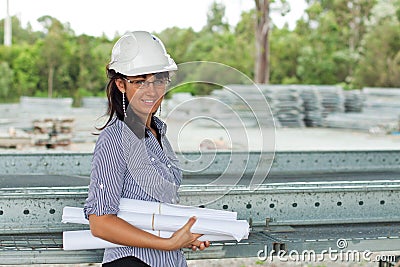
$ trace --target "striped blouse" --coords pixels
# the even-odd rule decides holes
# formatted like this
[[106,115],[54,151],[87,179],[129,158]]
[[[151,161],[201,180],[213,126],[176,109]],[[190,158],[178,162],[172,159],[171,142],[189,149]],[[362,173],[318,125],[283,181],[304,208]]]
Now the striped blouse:
[[[100,134],[94,150],[88,195],[84,208],[85,216],[92,214],[99,216],[107,214],[117,214],[119,210],[119,204],[120,198],[127,198],[170,203],[178,203],[178,189],[183,175],[177,164],[177,158],[165,135],[166,131],[166,124],[153,115],[152,127],[158,130],[161,140],[161,145],[151,132],[144,125],[132,120],[124,122],[115,118],[110,123]],[[134,256],[151,266],[169,266],[173,267],[188,266],[182,250],[168,251],[134,247],[122,247],[105,249],[103,263],[107,263],[126,256]]]

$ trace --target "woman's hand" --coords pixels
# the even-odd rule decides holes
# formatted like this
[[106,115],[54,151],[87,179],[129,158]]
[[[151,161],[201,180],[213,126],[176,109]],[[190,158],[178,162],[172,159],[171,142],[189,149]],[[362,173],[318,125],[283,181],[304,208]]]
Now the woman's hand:
[[198,247],[200,250],[204,250],[205,248],[210,246],[210,245],[209,241],[204,241],[204,242],[197,240],[203,234],[195,234],[191,232],[191,228],[194,224],[196,221],[196,217],[191,217],[185,225],[174,233],[169,239],[171,243],[172,249],[173,250],[174,250],[186,247],[187,248],[192,248],[193,251],[197,250]]
[[93,235],[108,241],[126,246],[131,246],[164,250],[176,250],[185,247],[190,248],[194,251],[198,249],[203,250],[211,244],[207,241],[204,242],[197,240],[202,234],[195,234],[191,233],[191,228],[196,221],[196,217],[191,217],[185,225],[174,233],[170,238],[162,238],[135,227],[115,215],[106,215],[98,216],[92,213],[89,217],[90,227]]
[[198,246],[193,244],[190,246],[188,247],[190,248],[194,251],[196,251],[198,249],[203,250],[208,247],[210,246],[210,242],[209,241],[205,241],[203,242],[199,241],[200,243],[200,245]]

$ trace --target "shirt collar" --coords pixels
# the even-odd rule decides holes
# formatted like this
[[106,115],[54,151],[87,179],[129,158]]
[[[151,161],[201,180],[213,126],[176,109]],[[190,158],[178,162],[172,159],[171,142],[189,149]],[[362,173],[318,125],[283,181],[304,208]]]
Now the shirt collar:
[[161,136],[164,136],[166,133],[167,129],[167,125],[161,120],[157,117],[153,115],[152,118],[152,123],[154,123],[155,128],[156,128]]
[[[135,113],[129,106],[126,112],[127,112],[127,116],[124,121],[127,125],[138,138],[141,139],[145,137],[149,137],[147,131],[149,131],[145,124],[143,124],[139,118]],[[158,118],[152,114],[151,125],[160,135],[160,136],[164,136],[166,133],[166,124]]]

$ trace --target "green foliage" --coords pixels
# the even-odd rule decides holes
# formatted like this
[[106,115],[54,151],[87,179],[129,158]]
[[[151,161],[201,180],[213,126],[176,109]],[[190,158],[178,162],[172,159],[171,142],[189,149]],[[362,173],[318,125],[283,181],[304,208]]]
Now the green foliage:
[[13,76],[13,70],[9,67],[8,63],[3,61],[4,62],[0,62],[0,101],[3,102],[11,95],[11,88]]
[[37,52],[36,47],[27,45],[20,46],[20,51],[17,57],[13,61],[13,68],[15,71],[14,85],[17,95],[21,95],[32,96],[36,89],[38,83],[40,79],[39,73],[37,71],[38,69],[36,64],[38,60],[37,58],[38,56]]
[[354,87],[354,81],[360,79],[356,76],[361,74],[357,70],[359,63],[363,56],[360,52],[363,48],[364,43],[362,41],[367,31],[367,27],[372,13],[372,9],[375,5],[377,1],[363,0],[355,1],[343,0],[327,1],[309,0],[310,5],[307,11],[308,18],[300,20],[297,25],[295,32],[304,37],[299,41],[302,45],[299,56],[297,58],[297,76],[301,83],[332,84],[343,83],[348,84],[348,87]]
[[[382,1],[372,0],[307,0],[309,6],[304,17],[298,21],[295,29],[272,27],[270,31],[270,82],[274,84],[342,84],[346,89],[360,88],[364,86],[400,87],[400,0]],[[33,31],[29,24],[23,29],[17,17],[12,17],[13,39],[12,47],[0,46],[0,101],[17,101],[21,95],[35,96],[74,97],[74,105],[79,105],[83,96],[105,96],[106,75],[105,68],[110,59],[110,54],[113,44],[119,37],[119,33],[111,40],[104,36],[96,37],[85,35],[76,36],[68,23],[64,23],[50,16],[45,16],[38,19],[43,27],[41,31]],[[169,53],[178,64],[195,61],[204,61],[217,62],[236,69],[252,79],[254,75],[255,57],[255,35],[256,11],[252,10],[242,13],[240,21],[232,29],[228,24],[225,17],[225,6],[216,2],[210,6],[207,16],[207,23],[202,30],[197,32],[190,28],[184,29],[176,27],[168,28],[156,34],[162,39]],[[204,82],[184,84],[175,88],[170,94],[178,92],[189,92],[194,95],[206,95],[220,85],[238,79],[227,74],[222,74],[212,68],[199,68],[185,74],[185,80],[195,80],[201,78],[206,81],[215,81],[215,85]],[[0,40],[3,44],[4,18],[0,23]]]
[[[29,23],[25,29],[21,27],[21,24],[19,20],[16,16],[12,16],[11,18],[12,30],[12,43],[15,44],[26,44],[33,45],[36,41],[38,39],[43,37],[45,33],[41,32],[33,32],[30,24]],[[5,20],[3,19],[4,20],[0,20],[0,43],[3,44],[4,42],[4,24]]]
[[198,90],[195,86],[195,84],[184,84],[173,88],[168,92],[167,96],[169,97],[173,94],[178,93],[189,93],[192,95],[196,95],[198,94]]
[[397,20],[400,21],[400,0],[396,0],[398,1],[396,1],[395,0],[394,7],[396,11],[395,12]]
[[297,64],[297,60],[300,55],[301,48],[301,38],[296,32],[292,32],[287,28],[280,29],[274,28],[271,35],[271,39],[274,42],[271,42],[270,55],[270,59],[271,73],[270,82],[273,84],[289,84],[298,83],[299,81],[296,68]]
[[394,87],[400,87],[400,24],[389,19],[385,19],[373,27],[372,27],[370,32],[364,37],[363,54],[357,69],[355,84],[360,87],[365,86]]
[[203,30],[209,32],[217,32],[221,33],[225,32],[229,30],[229,24],[225,21],[224,16],[225,18],[225,6],[221,3],[213,2],[209,9],[208,13],[207,14],[207,23]]
[[183,62],[194,61],[188,53],[188,48],[193,42],[199,38],[198,33],[194,32],[194,30],[190,28],[188,29],[181,29],[177,27],[168,28],[163,31],[159,34],[156,34],[164,43],[167,48],[169,53],[175,60],[178,64]]
[[43,97],[41,98],[46,97],[48,96],[47,93],[48,92],[43,91],[35,91],[34,96],[35,97]]

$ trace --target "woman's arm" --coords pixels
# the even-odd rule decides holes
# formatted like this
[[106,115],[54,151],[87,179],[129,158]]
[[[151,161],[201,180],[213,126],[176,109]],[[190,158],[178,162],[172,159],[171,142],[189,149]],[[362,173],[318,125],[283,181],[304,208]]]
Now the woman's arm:
[[94,214],[89,215],[90,228],[93,235],[113,243],[130,246],[156,249],[161,250],[175,250],[186,247],[192,248],[192,250],[196,250],[198,248],[202,250],[209,246],[209,241],[203,242],[196,239],[202,235],[198,234],[194,234],[190,232],[191,228],[196,221],[195,217],[190,218],[184,226],[178,230],[169,238],[163,238],[159,237],[135,227],[115,215],[106,215],[98,216]]

